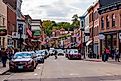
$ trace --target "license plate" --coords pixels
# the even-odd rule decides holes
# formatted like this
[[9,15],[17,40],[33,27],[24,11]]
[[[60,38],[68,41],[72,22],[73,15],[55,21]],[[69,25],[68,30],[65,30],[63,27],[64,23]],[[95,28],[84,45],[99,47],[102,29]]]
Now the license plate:
[[18,66],[18,69],[23,69],[23,66]]

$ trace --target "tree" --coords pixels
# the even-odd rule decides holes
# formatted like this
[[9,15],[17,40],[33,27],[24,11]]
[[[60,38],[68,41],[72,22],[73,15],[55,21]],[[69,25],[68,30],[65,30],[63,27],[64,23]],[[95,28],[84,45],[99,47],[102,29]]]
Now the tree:
[[52,32],[53,26],[56,26],[56,22],[55,21],[45,20],[44,22],[43,20],[42,27],[43,25],[43,30],[45,33],[46,34],[49,36],[50,36]]
[[73,21],[71,25],[72,25],[73,29],[75,28],[79,28],[80,26],[80,21],[78,20],[79,18],[77,14],[75,14],[74,16],[73,14],[72,21]]

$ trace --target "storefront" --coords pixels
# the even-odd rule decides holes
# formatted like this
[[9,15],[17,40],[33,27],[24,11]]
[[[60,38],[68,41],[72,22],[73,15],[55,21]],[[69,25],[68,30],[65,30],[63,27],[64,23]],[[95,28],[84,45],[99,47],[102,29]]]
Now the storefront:
[[120,50],[120,54],[121,52],[121,42],[119,40],[119,32],[105,32],[107,33],[103,33],[105,37],[103,40],[100,40],[100,46],[101,54],[104,52],[105,48],[109,48],[111,53],[112,53],[113,50],[117,48]]

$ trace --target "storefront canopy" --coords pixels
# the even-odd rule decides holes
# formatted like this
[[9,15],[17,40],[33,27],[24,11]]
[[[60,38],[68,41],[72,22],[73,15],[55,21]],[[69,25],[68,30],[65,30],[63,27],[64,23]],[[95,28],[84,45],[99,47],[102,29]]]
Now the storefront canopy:
[[91,40],[87,42],[86,45],[87,47],[90,43],[91,45],[92,40]]

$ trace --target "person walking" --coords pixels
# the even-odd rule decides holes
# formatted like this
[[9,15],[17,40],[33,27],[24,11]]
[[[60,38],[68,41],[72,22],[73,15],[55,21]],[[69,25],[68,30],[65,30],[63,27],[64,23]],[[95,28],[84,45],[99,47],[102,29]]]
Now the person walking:
[[103,62],[107,61],[106,58],[107,60],[107,55],[105,50],[102,54],[102,60]]
[[106,61],[108,61],[110,55],[110,51],[109,48],[107,48],[105,49],[106,55]]
[[120,57],[120,54],[118,49],[117,48],[115,55],[115,60],[116,62],[120,62],[120,59],[119,61]]
[[6,67],[7,58],[7,54],[5,50],[5,48],[1,48],[1,54],[3,67]]
[[57,53],[58,53],[56,49],[54,53],[55,59],[57,59]]

